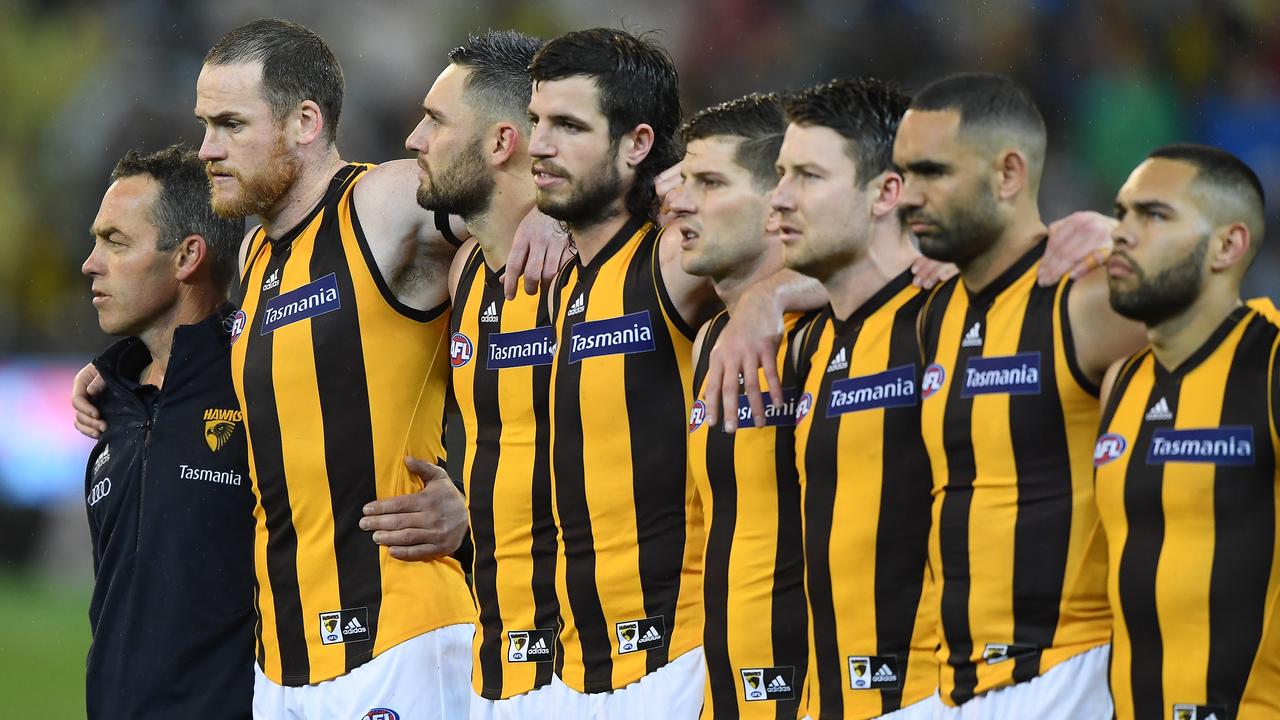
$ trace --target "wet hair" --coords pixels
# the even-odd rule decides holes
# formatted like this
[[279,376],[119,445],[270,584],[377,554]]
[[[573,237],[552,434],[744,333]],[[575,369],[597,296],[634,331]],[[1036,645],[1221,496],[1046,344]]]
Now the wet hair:
[[642,122],[654,128],[653,145],[648,155],[636,168],[636,178],[626,197],[626,208],[632,215],[652,218],[657,211],[657,199],[652,180],[661,172],[678,162],[682,154],[676,137],[681,120],[678,74],[667,51],[650,38],[614,29],[596,28],[571,32],[549,41],[537,54],[528,68],[534,83],[578,77],[591,77],[598,90],[600,111],[607,119],[610,138],[615,143]]
[[752,94],[704,109],[693,116],[682,128],[682,139],[686,145],[692,141],[714,137],[737,138],[741,140],[735,151],[734,162],[750,172],[756,188],[763,191],[773,187],[777,182],[776,163],[785,132],[786,120],[777,94]]
[[304,26],[286,20],[267,18],[247,23],[226,34],[206,54],[203,64],[216,66],[256,62],[262,63],[262,93],[276,121],[282,120],[303,101],[312,100],[319,106],[323,118],[326,137],[330,143],[336,141],[345,85],[341,66],[325,42],[316,34]]
[[836,79],[800,92],[784,101],[788,120],[798,125],[830,128],[846,140],[846,152],[856,165],[857,182],[862,185],[891,167],[894,140],[899,124],[911,101],[910,97],[894,84],[871,77]]
[[471,106],[492,119],[514,120],[526,127],[529,123],[527,110],[531,94],[531,83],[528,68],[534,56],[544,43],[541,39],[513,31],[491,31],[482,34],[469,36],[467,42],[448,53],[449,62],[469,70],[463,89],[464,97]]
[[180,145],[172,145],[162,150],[145,154],[134,148],[117,162],[110,177],[113,182],[124,178],[145,175],[156,180],[160,188],[150,210],[150,219],[157,229],[157,249],[163,251],[172,250],[182,239],[194,235],[200,235],[204,240],[211,264],[213,281],[221,288],[227,288],[237,274],[237,253],[244,234],[243,219],[223,219],[213,211],[204,163],[195,152]]

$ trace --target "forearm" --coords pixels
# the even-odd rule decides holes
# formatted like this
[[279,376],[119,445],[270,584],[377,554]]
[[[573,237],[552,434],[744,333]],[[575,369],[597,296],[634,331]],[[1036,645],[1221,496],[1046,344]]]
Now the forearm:
[[756,302],[769,301],[779,314],[789,312],[805,312],[823,307],[827,304],[828,298],[824,287],[815,279],[789,269],[782,269],[752,285],[746,291]]

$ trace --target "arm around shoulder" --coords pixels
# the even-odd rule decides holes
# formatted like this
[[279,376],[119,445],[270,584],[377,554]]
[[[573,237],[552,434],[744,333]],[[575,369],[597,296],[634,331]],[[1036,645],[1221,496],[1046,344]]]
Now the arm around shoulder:
[[1146,329],[1141,323],[1122,317],[1111,308],[1106,275],[1095,271],[1074,282],[1067,297],[1067,311],[1076,359],[1080,369],[1091,383],[1099,383],[1113,363],[1127,357],[1147,344]]

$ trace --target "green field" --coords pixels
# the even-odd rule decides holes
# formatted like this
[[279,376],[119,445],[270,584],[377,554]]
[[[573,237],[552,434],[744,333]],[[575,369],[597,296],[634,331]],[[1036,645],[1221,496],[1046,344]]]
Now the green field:
[[87,610],[91,589],[88,585],[51,582],[43,577],[0,572],[0,617],[3,621],[0,637],[0,717],[84,718],[84,662],[90,639]]

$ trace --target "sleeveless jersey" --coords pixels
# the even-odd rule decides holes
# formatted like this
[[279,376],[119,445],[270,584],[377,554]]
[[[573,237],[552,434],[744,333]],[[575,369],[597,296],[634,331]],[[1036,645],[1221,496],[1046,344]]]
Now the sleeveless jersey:
[[255,556],[258,663],[269,680],[291,686],[312,684],[344,674],[400,642],[444,625],[472,622],[474,614],[461,567],[451,557],[425,563],[395,560],[358,526],[365,503],[420,490],[423,484],[403,465],[406,454],[433,461],[443,457],[441,435],[447,375],[447,306],[421,312],[399,302],[381,277],[356,215],[351,191],[369,166],[352,164],[336,173],[322,202],[291,231],[273,241],[260,229],[253,237],[242,279],[243,304],[233,329],[232,378],[244,414],[256,500]]
[[568,687],[588,693],[621,689],[701,643],[701,514],[686,462],[687,411],[691,403],[691,330],[680,318],[663,284],[658,257],[659,227],[633,217],[588,265],[575,258],[562,271],[556,285],[554,320],[558,346],[551,382],[553,505],[560,533],[557,589],[563,625],[558,674]]
[[1115,618],[1110,679],[1118,718],[1239,719],[1280,717],[1280,507],[1277,422],[1280,406],[1277,355],[1280,350],[1280,328],[1250,307],[1234,310],[1199,350],[1173,371],[1163,368],[1148,347],[1128,360],[1121,370],[1106,405],[1095,451],[1097,499],[1109,549],[1108,593]]
[[[738,398],[739,431],[731,435],[706,423],[703,401],[694,401],[689,420],[689,460],[707,525],[703,577],[705,623],[703,637],[707,679],[702,718],[795,718],[805,683],[807,636],[799,491],[794,459],[794,424],[798,379],[791,357],[794,342],[803,327],[801,314],[787,314],[777,360],[781,373],[783,404],[778,412],[766,405],[766,427],[757,428],[745,394]],[[724,311],[708,323],[695,365],[694,397],[700,397],[712,351],[730,316]]]
[[476,694],[495,701],[545,686],[551,680],[559,625],[555,589],[556,535],[550,497],[548,390],[555,343],[543,297],[518,293],[515,299],[506,301],[499,273],[489,268],[478,245],[469,255],[456,289],[450,347],[454,391],[463,426],[461,467],[466,490],[474,546],[473,589],[479,612],[473,647],[473,683]]
[[915,323],[925,295],[912,284],[910,270],[890,281],[845,320],[835,318],[830,305],[817,316],[806,336],[798,361],[804,376],[796,430],[797,463],[803,491],[803,511],[810,634],[808,714],[816,720],[873,718],[925,699],[937,692],[938,678],[935,588],[927,565],[932,489],[930,463],[921,439],[918,388],[920,365]]
[[1047,288],[1036,285],[1036,271],[1045,246],[1043,239],[979,293],[971,293],[958,277],[938,287],[928,301],[921,320],[921,344],[927,366],[922,377],[922,432],[933,468],[934,500],[930,558],[940,585],[941,693],[945,702],[956,705],[990,689],[1033,679],[1061,661],[1109,641],[1110,615],[1105,596],[1105,550],[1093,495],[1091,459],[1099,412],[1096,390],[1076,362],[1067,309],[1069,279]]

